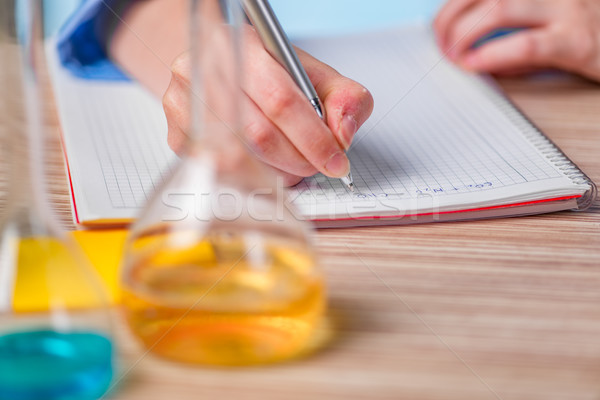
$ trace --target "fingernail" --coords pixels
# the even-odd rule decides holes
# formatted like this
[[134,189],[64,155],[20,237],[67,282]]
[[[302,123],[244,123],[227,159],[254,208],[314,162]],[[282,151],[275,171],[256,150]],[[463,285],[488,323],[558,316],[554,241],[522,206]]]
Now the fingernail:
[[329,174],[335,177],[342,177],[347,176],[350,172],[350,166],[349,161],[344,152],[340,151],[331,156],[327,163],[326,162],[325,168]]
[[341,120],[339,126],[338,134],[338,138],[340,139],[345,150],[348,150],[352,141],[354,136],[358,129],[358,124],[356,120],[353,116],[348,115],[344,115]]

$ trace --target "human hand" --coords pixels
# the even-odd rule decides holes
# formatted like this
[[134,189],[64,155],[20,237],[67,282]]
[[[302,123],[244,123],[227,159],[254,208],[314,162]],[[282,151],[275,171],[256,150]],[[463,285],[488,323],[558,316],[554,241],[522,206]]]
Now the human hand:
[[[344,152],[349,146],[357,130],[371,114],[373,107],[373,98],[363,86],[341,75],[332,68],[320,62],[302,50],[297,49],[298,55],[326,110],[327,124],[323,122],[284,68],[268,54],[253,29],[248,28],[244,83],[245,97],[242,101],[245,114],[244,138],[252,151],[264,162],[282,176],[287,185],[294,185],[303,178],[320,172],[332,177],[343,177],[349,173],[349,162]],[[171,83],[163,98],[163,104],[169,127],[168,144],[178,155],[184,152],[188,138],[190,119],[189,113],[190,55],[187,51],[173,62]]]
[[[434,27],[439,45],[444,53],[452,60],[469,70],[481,72],[501,73],[550,67],[564,69],[600,81],[600,1],[596,0],[449,0],[435,18]],[[490,41],[475,49],[473,47],[477,40],[499,28],[526,28],[510,35]]]

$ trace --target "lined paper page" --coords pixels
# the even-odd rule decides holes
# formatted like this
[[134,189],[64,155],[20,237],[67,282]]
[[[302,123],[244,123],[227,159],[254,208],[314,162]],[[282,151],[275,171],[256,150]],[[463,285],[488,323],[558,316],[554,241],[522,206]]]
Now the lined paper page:
[[74,77],[60,66],[51,42],[47,50],[59,111],[77,210],[83,220],[132,218],[170,173],[170,167],[177,159],[166,143],[167,126],[160,102],[139,85],[129,82],[114,82],[83,80]]
[[362,214],[353,207],[361,202],[382,203],[366,209],[364,213],[372,215],[388,212],[390,203],[400,210],[426,208],[426,202],[444,209],[457,210],[475,206],[499,204],[511,198],[518,198],[524,201],[540,197],[542,191],[545,195],[573,192],[574,184],[527,140],[519,127],[504,114],[493,101],[494,92],[482,83],[479,77],[469,76],[444,60],[437,50],[429,31],[423,27],[367,35],[302,42],[298,45],[370,89],[375,99],[375,109],[371,118],[359,132],[349,153],[357,192],[352,194],[336,179],[330,179],[320,175],[306,180],[296,187],[293,193],[294,202],[303,212],[315,218],[340,216],[351,207],[351,214]]
[[[357,192],[351,193],[337,180],[318,175],[307,179],[290,190],[290,197],[302,216],[312,219],[343,219],[349,217],[403,215],[436,211],[454,211],[583,194],[590,185],[577,185],[547,159],[522,131],[529,124],[521,117],[501,112],[498,94],[478,77],[467,75],[442,59],[427,28],[411,27],[396,30],[350,37],[312,39],[298,44],[346,75],[368,87],[375,99],[375,109],[372,116],[359,132],[349,152]],[[166,143],[166,123],[160,102],[136,83],[96,82],[74,78],[61,68],[53,51],[48,51],[73,184],[73,193],[81,221],[133,218],[154,190],[169,173],[169,166],[177,160]]]

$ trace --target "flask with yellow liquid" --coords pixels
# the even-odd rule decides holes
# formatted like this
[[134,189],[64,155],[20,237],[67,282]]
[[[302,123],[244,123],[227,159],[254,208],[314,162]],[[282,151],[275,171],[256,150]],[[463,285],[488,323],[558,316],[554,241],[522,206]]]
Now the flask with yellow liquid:
[[47,83],[41,70],[44,66],[40,0],[3,0],[0,4],[0,131],[2,169],[1,190],[6,196],[0,212],[0,399],[25,400],[94,400],[104,395],[112,381],[114,352],[111,335],[111,324],[105,296],[94,273],[76,247],[66,239],[51,214],[43,177],[43,105],[51,97],[45,90]]
[[132,332],[154,353],[167,358],[190,363],[220,365],[250,365],[277,362],[301,356],[314,349],[326,335],[325,325],[326,297],[323,275],[317,263],[306,224],[295,218],[287,203],[284,190],[247,149],[240,137],[244,111],[240,108],[243,40],[243,14],[237,0],[192,0],[190,9],[192,34],[191,136],[187,152],[169,180],[150,201],[133,227],[126,248],[122,280],[125,315]]

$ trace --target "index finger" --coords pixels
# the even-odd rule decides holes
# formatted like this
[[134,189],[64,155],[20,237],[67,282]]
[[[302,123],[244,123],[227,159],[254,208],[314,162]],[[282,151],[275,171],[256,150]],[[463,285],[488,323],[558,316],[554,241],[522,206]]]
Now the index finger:
[[333,68],[321,62],[302,50],[297,48],[298,54],[327,112],[327,124],[343,148],[348,149],[357,130],[369,117],[373,111],[374,103],[371,93],[362,85],[342,75]]
[[275,61],[264,49],[253,56],[252,62],[246,63],[244,82],[245,91],[263,113],[288,139],[301,154],[319,171],[331,177],[342,177],[347,175],[350,169],[349,162],[342,148],[329,128],[319,117],[308,100],[296,85],[291,77],[284,68]]

